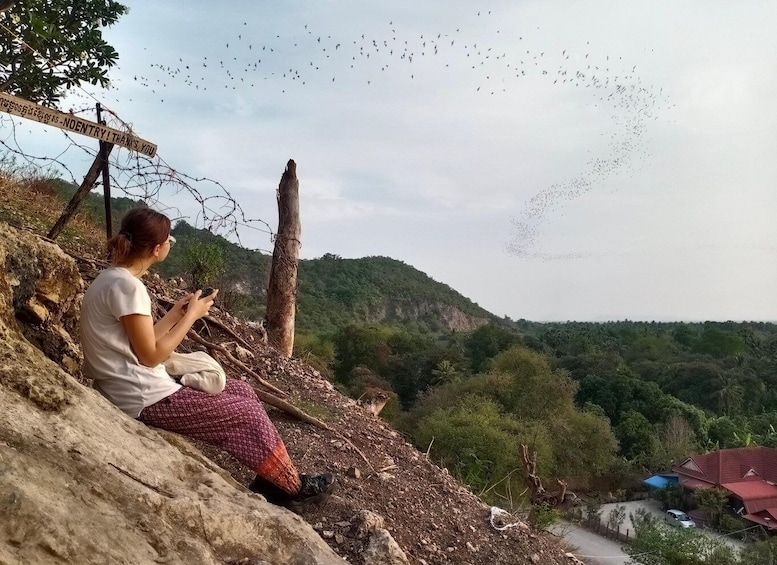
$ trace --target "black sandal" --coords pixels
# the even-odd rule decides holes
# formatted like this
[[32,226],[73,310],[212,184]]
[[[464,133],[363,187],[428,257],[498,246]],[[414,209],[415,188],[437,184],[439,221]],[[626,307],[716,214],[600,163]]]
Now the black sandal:
[[302,506],[307,504],[320,502],[329,496],[336,485],[336,481],[332,473],[325,473],[317,475],[300,474],[301,487],[299,491],[292,496],[279,487],[266,479],[258,475],[254,478],[248,488],[253,492],[263,495],[267,501],[273,504],[290,508]]

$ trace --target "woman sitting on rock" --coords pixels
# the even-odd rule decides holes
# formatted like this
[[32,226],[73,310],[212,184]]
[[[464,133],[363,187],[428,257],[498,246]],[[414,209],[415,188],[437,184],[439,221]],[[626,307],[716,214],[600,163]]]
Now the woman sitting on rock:
[[166,216],[147,207],[139,207],[128,212],[123,219],[119,233],[107,243],[112,266],[100,273],[87,290],[83,300],[81,326],[86,375],[94,380],[95,388],[128,415],[144,423],[203,441],[225,450],[257,473],[249,488],[276,504],[293,505],[319,499],[330,491],[335,482],[331,473],[311,476],[299,474],[289,456],[282,440],[250,385],[242,381],[228,379],[223,392],[213,395],[178,384],[167,372],[162,364],[182,341],[196,320],[206,315],[213,304],[216,293],[202,299],[200,290],[180,300],[154,325],[149,294],[140,278],[152,265],[165,260],[175,240],[170,235],[171,222]]

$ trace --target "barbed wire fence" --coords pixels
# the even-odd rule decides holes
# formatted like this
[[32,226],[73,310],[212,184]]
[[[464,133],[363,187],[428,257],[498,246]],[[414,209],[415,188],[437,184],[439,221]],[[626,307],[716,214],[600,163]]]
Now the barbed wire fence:
[[[190,175],[169,165],[159,154],[153,158],[117,146],[109,155],[111,186],[116,188],[129,198],[139,200],[168,214],[173,219],[188,219],[177,206],[168,204],[173,198],[183,193],[195,204],[196,211],[192,222],[196,227],[227,236],[233,236],[242,246],[241,227],[266,234],[273,240],[276,235],[268,222],[260,218],[252,217],[222,183],[209,177]],[[74,135],[63,130],[59,130],[66,140],[65,147],[55,155],[37,154],[28,150],[19,139],[18,131],[24,124],[9,116],[0,116],[0,149],[5,155],[19,162],[25,168],[36,172],[44,177],[61,178],[75,185],[79,184],[86,171],[75,171],[69,163],[77,159],[74,154],[80,153],[92,159],[98,157],[98,148],[77,140]],[[131,129],[110,109],[103,107],[103,113],[109,126],[130,133]],[[81,109],[73,114],[84,114],[88,109]],[[95,186],[102,184],[98,180]]]
[[[166,204],[168,199],[184,193],[195,203],[197,209],[193,221],[194,225],[225,236],[232,236],[242,245],[240,229],[245,228],[267,234],[272,244],[276,236],[269,223],[259,217],[251,217],[223,183],[212,178],[188,174],[171,166],[157,153],[154,158],[118,146],[108,154],[111,187],[117,188],[127,196],[166,212],[173,220],[190,218],[183,215],[178,207]],[[22,121],[6,115],[0,115],[0,153],[0,161],[11,159],[20,161],[25,168],[45,177],[60,178],[65,175],[65,180],[75,185],[79,184],[84,175],[72,170],[68,162],[73,159],[70,155],[79,152],[93,159],[98,157],[99,149],[78,141],[73,135],[64,130],[57,129],[66,139],[65,147],[54,156],[36,154],[23,147],[19,140],[18,129],[23,126]],[[82,96],[100,106],[104,124],[133,136],[132,126],[96,96],[79,85],[73,86]],[[25,47],[36,52],[43,60],[47,59],[5,25],[0,24],[2,31],[11,35]],[[91,104],[77,108],[71,108],[68,112],[75,116],[94,111],[95,107]],[[101,185],[99,179],[94,187]]]

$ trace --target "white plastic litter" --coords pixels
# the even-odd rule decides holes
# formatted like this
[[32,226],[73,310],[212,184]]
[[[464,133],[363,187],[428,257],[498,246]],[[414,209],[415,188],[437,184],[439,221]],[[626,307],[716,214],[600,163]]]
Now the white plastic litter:
[[493,505],[490,509],[490,525],[496,530],[503,531],[513,527],[523,526],[523,522],[506,523],[505,519],[511,515],[507,511]]

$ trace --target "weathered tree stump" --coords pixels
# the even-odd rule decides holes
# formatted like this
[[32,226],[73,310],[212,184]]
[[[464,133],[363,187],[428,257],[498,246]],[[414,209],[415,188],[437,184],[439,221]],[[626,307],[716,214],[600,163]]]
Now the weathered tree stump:
[[292,355],[294,340],[298,261],[301,230],[299,212],[299,183],[296,174],[296,163],[290,159],[280,182],[277,195],[279,215],[278,231],[276,236],[267,295],[266,314],[268,341],[278,352],[287,357]]
[[553,509],[563,503],[567,489],[567,483],[560,479],[556,479],[558,490],[548,492],[543,485],[541,479],[538,477],[536,469],[537,465],[537,455],[536,450],[529,451],[527,445],[521,444],[521,456],[523,467],[524,477],[524,481],[530,492],[530,498],[533,504],[537,505],[545,503]]

